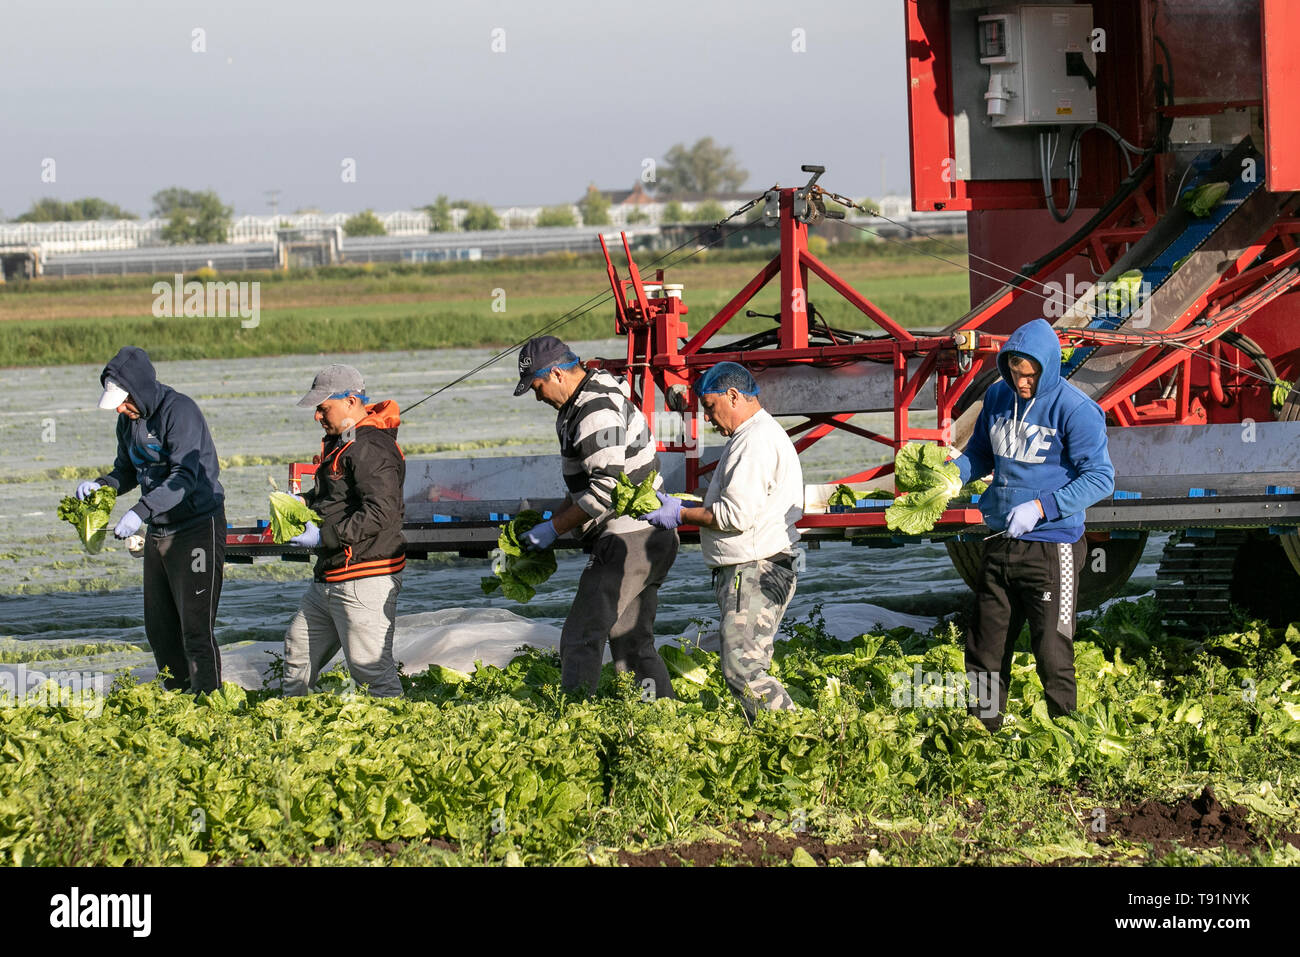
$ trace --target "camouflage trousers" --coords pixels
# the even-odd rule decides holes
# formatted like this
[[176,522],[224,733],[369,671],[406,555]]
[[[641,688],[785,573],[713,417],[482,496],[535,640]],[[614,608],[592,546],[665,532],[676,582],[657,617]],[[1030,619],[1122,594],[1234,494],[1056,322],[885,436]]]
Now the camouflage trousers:
[[720,610],[721,663],[725,679],[751,718],[758,710],[796,709],[796,705],[780,681],[767,673],[773,653],[775,637],[786,608],[794,595],[797,577],[793,570],[769,560],[717,567],[713,571],[713,583]]

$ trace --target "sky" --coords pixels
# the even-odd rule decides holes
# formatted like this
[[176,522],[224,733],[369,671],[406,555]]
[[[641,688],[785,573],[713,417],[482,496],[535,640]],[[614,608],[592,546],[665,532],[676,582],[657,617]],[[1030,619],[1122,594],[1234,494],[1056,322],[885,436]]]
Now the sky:
[[0,104],[0,216],[12,219],[40,199],[98,196],[145,217],[155,192],[167,186],[214,190],[238,215],[271,213],[269,190],[277,190],[280,213],[316,206],[327,212],[416,208],[441,193],[500,206],[562,203],[579,199],[590,182],[607,189],[632,187],[648,158],[659,161],[671,146],[709,136],[730,147],[749,174],[744,190],[806,182],[801,164],[824,164],[823,186],[854,197],[882,194],[882,158],[888,192],[908,191],[903,0],[769,0],[632,3],[589,0],[448,2],[303,0],[192,2],[188,0],[43,0],[6,5],[0,53],[9,86]]

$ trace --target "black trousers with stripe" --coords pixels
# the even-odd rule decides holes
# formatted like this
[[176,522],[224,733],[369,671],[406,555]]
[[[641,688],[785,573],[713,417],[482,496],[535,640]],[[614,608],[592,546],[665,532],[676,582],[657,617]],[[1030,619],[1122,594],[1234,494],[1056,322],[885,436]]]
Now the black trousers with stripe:
[[215,621],[223,580],[226,527],[224,507],[208,516],[185,524],[181,529],[163,535],[151,527],[145,538],[143,583],[146,636],[160,671],[166,666],[173,677],[165,681],[166,688],[197,692],[210,692],[221,686],[221,660],[215,637]]
[[1084,537],[1073,543],[1053,543],[1012,539],[1004,536],[986,541],[972,628],[966,639],[966,671],[985,683],[981,687],[997,689],[997,715],[982,712],[973,701],[970,710],[992,731],[1000,727],[1008,693],[1015,642],[1027,622],[1036,669],[1044,689],[1049,714],[1056,716],[1073,712],[1077,706],[1073,642],[1079,575],[1087,556]]

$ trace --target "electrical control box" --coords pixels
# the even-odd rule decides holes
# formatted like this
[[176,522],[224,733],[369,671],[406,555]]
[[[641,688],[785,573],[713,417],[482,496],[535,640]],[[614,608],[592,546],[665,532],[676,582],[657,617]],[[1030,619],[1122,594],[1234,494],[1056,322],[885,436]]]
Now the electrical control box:
[[976,34],[978,61],[989,68],[989,86],[984,96],[988,118],[994,128],[1089,124],[1097,122],[1096,83],[1097,56],[1094,51],[1093,12],[1090,4],[1026,4],[995,8],[978,17]]

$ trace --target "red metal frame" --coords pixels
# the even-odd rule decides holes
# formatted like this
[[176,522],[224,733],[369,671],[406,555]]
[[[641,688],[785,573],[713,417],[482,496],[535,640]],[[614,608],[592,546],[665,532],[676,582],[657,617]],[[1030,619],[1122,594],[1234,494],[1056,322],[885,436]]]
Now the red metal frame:
[[[680,439],[659,442],[660,450],[687,453],[687,487],[693,489],[712,468],[692,452],[698,448],[698,403],[689,388],[696,376],[719,361],[736,361],[754,369],[780,366],[836,364],[855,359],[887,360],[892,364],[895,395],[892,432],[886,435],[850,424],[851,414],[813,415],[789,430],[800,452],[836,430],[898,449],[911,440],[945,441],[945,429],[917,427],[910,422],[909,407],[933,377],[940,422],[951,421],[955,403],[974,375],[973,364],[961,362],[953,336],[919,338],[911,334],[807,249],[807,225],[794,216],[795,188],[778,190],[780,250],[745,286],[689,340],[680,299],[648,299],[625,237],[623,243],[628,262],[628,278],[620,277],[603,242],[607,271],[615,296],[616,330],[628,338],[628,354],[624,361],[594,360],[587,364],[627,376],[634,400],[654,429],[656,415],[655,386],[666,396],[672,389],[682,392],[681,410],[687,424]],[[885,335],[872,341],[824,345],[810,344],[807,303],[809,275],[819,278],[836,294],[853,305]],[[780,276],[780,320],[777,349],[702,351],[762,288]],[[843,481],[866,481],[892,472],[892,463],[846,477]],[[920,357],[920,366],[909,373],[908,360]]]
[[[1182,345],[1157,345],[1149,349],[1097,402],[1119,425],[1202,424],[1215,418],[1211,413],[1212,403],[1226,409],[1231,403],[1222,379],[1223,347],[1219,339],[1277,297],[1300,286],[1300,252],[1292,237],[1300,228],[1300,220],[1288,218],[1278,220],[1227,269],[1184,313],[1162,332]],[[1177,368],[1174,395],[1135,403],[1134,398]],[[1244,392],[1267,390],[1268,385],[1237,375],[1231,387],[1238,402]],[[1066,334],[1066,341],[1086,339],[1094,343],[1123,342],[1124,336],[1110,337],[1096,331],[1078,330],[1074,337]],[[1281,251],[1252,266],[1271,246]],[[1212,325],[1192,327],[1193,322],[1204,317]],[[1188,344],[1201,351],[1209,347],[1208,355],[1188,352]],[[1241,366],[1240,357],[1228,361]]]

